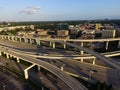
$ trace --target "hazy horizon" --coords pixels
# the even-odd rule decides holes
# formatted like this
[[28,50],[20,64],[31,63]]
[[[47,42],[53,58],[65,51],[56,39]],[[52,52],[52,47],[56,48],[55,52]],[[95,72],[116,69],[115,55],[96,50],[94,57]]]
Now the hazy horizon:
[[119,6],[120,1],[118,0],[98,0],[100,1],[94,0],[68,0],[70,1],[63,0],[57,1],[59,0],[28,0],[10,0],[12,1],[6,0],[2,0],[0,4],[0,10],[1,12],[0,17],[0,21],[60,21],[77,20],[88,20],[105,19],[120,19],[120,11],[119,13],[120,5]]

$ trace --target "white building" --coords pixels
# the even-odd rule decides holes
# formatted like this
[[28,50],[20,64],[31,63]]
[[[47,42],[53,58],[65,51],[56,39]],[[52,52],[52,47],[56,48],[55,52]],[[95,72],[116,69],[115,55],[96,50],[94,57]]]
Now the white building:
[[102,33],[102,38],[115,38],[116,32],[116,30],[103,30]]

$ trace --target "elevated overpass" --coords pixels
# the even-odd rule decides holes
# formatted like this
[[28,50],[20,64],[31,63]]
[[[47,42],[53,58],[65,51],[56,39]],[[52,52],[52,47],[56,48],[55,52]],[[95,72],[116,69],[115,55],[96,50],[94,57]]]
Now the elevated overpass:
[[[91,51],[86,48],[83,47],[83,44],[84,42],[105,42],[106,41],[106,42],[109,42],[109,41],[119,41],[120,42],[120,38],[109,38],[109,39],[85,39],[85,40],[84,39],[83,40],[76,40],[76,39],[40,39],[40,38],[21,37],[21,36],[8,36],[8,35],[0,35],[0,37],[1,39],[6,39],[11,41],[19,41],[19,42],[22,42],[22,38],[25,43],[28,43],[29,40],[29,43],[33,43],[33,41],[32,40],[34,40],[35,43],[39,43],[40,44],[41,40],[47,41],[47,42],[50,42],[50,46],[51,46],[51,42],[52,42],[52,46],[53,46],[53,48],[55,48],[55,44],[57,42],[57,43],[60,43],[63,44],[64,48],[66,48],[66,45],[74,47],[81,50],[81,53],[83,55],[83,51],[87,52],[87,53],[94,55],[94,56],[98,56],[97,58],[103,59],[104,61],[106,61],[107,62],[108,61],[108,63],[110,63],[109,60],[107,60],[107,58],[105,56],[102,55],[101,57],[100,55],[97,55],[98,54],[100,54],[94,51]],[[73,41],[73,42],[81,42],[81,47],[79,47],[78,45],[75,45],[68,42],[68,41]],[[108,47],[108,43],[106,45],[107,46],[106,48]],[[114,64],[113,66],[117,67]],[[96,55],[95,53],[97,53]],[[105,58],[106,60],[104,60]],[[104,57],[104,58],[101,58]],[[112,61],[111,64],[112,64]],[[93,52],[94,52],[94,53]],[[109,58],[110,59],[110,58]]]
[[[103,55],[96,52],[83,47],[83,44],[82,46],[82,47],[81,47],[77,45],[75,45],[64,40],[63,41],[59,40],[58,41],[53,39],[52,41],[52,39],[50,40],[45,39],[31,38],[17,37],[17,39],[15,35],[15,37],[13,36],[8,37],[10,36],[6,37],[8,36],[3,37],[5,36],[2,37],[0,36],[2,39],[7,39],[11,41],[11,40],[13,41],[17,40],[15,41],[20,41],[20,43],[22,38],[26,44],[27,43],[29,42],[26,40],[29,40],[31,44],[33,41],[31,40],[34,40],[34,42],[39,42],[39,44],[41,40],[49,42],[52,42],[53,48],[55,48],[55,44],[56,42],[59,43],[63,44],[65,48],[66,45],[77,48],[78,49],[90,54],[91,55],[92,55],[97,58],[98,58],[107,63],[113,67],[119,70],[120,70],[120,66],[116,63],[115,63],[113,59],[106,57]],[[52,72],[52,73],[56,75],[56,71],[55,73],[53,69],[52,71],[50,70],[54,68],[48,68],[50,67],[46,68],[46,63],[45,66],[43,66],[44,63],[45,62],[40,62],[36,59],[34,58],[33,57],[31,61],[29,61],[31,58],[30,55],[24,56],[26,55],[22,55],[20,54],[21,52],[17,52],[17,55],[16,54],[16,50],[15,52],[11,52],[9,50],[5,51],[6,54],[15,55],[19,58],[20,58],[28,62],[35,63],[35,65],[41,66]],[[59,79],[60,78],[68,85],[74,90],[78,90],[78,89],[74,89],[74,86],[71,86],[71,83],[68,83],[63,80],[63,78],[58,75]],[[111,39],[107,40],[107,41],[111,40],[109,41],[120,41],[120,38],[116,38],[118,39]],[[84,86],[82,87],[80,84],[80,87],[78,85],[78,84],[76,85],[77,87],[78,88],[84,88],[85,90]],[[93,41],[95,40],[92,41],[94,42],[98,42],[98,40]],[[103,42],[103,40],[99,40],[99,42]],[[84,40],[82,40],[81,43],[83,43],[82,41]],[[73,83],[72,80],[71,82]],[[38,61],[39,63],[37,63]],[[43,63],[42,65],[41,63],[42,63]],[[2,51],[2,48],[1,49]],[[18,54],[19,53],[19,56]]]
[[[23,40],[23,42],[28,43],[29,40],[29,43],[33,43],[32,39],[33,40],[34,40],[35,43],[40,43],[41,40],[45,41],[50,42],[50,45],[52,41],[53,48],[55,48],[55,44],[56,42],[59,43],[63,44],[65,49],[66,45],[77,48],[77,49],[81,50],[82,55],[83,53],[83,51],[92,55],[95,56],[95,57],[100,59],[104,61],[104,62],[108,62],[107,63],[112,65],[114,67],[118,69],[120,69],[120,67],[113,62],[111,61],[114,61],[110,58],[105,57],[105,56],[98,53],[92,50],[90,50],[86,48],[83,47],[83,43],[86,42],[103,42],[107,41],[105,42],[114,41],[120,41],[120,38],[116,38],[102,39],[87,39],[83,40],[85,39],[81,40],[69,39],[47,39],[33,38],[27,37],[15,36],[1,35],[0,36],[1,39],[6,39],[12,41],[17,41],[22,42],[22,38]],[[77,42],[81,42],[81,47],[77,45],[75,45],[71,43],[67,42],[69,41]],[[107,45],[108,47],[108,44]]]
[[23,36],[14,36],[4,35],[0,35],[0,36],[2,39],[15,40],[23,38],[26,39],[32,39],[41,40],[45,41],[43,40],[52,41],[60,41],[64,42],[62,41],[71,42],[100,42],[113,41],[120,41],[120,38],[114,38],[100,39],[62,39],[48,38],[41,38],[33,37],[29,37],[25,36],[27,37]]
[[50,39],[46,38],[41,38],[33,37],[29,37],[25,36],[27,37],[19,36],[14,36],[4,35],[0,35],[1,40],[2,39],[5,39],[15,41],[20,41],[20,42],[24,41],[22,42],[29,43],[27,42],[32,43],[37,43],[35,42],[40,43],[42,41],[49,41],[50,43],[50,47],[51,45],[54,49],[56,45],[55,42],[57,41],[61,42],[65,42],[63,45],[63,48],[66,48],[66,44],[65,43],[68,42],[80,42],[81,43],[80,46],[83,47],[84,45],[84,43],[88,43],[101,42],[106,42],[106,46],[105,47],[107,51],[109,44],[110,41],[119,41],[118,46],[119,48],[120,46],[120,38],[115,38],[101,39],[62,39],[48,38]]
[[[44,53],[44,54],[39,52],[35,53],[37,52],[33,51],[32,52],[24,50],[25,49],[19,50],[22,49],[18,47],[18,49],[16,45],[16,48],[12,48],[14,47],[11,45],[15,45],[13,44],[4,43],[3,40],[0,44],[0,46],[1,46],[11,49],[11,47],[13,51],[14,50],[14,51],[23,53],[37,58],[41,58],[42,60],[42,58],[51,59],[69,59],[76,60],[74,59],[78,60],[76,59],[81,60],[82,63],[84,60],[85,59],[90,59],[91,61],[91,63],[92,61],[94,65],[96,60],[95,57],[96,59],[96,57],[89,54],[79,55],[78,54],[76,55],[71,54],[73,55],[63,55],[55,54],[57,55],[52,54],[48,54]],[[115,51],[113,52],[101,53],[101,54],[106,56],[107,57],[120,56],[120,51]],[[12,43],[14,43],[13,41]]]
[[19,52],[13,51],[10,49],[11,50],[1,47],[0,48],[0,52],[4,52],[2,53],[6,54],[7,58],[12,57],[18,58],[16,59],[19,60],[21,59],[30,63],[32,63],[32,65],[26,69],[24,70],[25,76],[27,79],[26,75],[27,77],[28,72],[25,71],[27,71],[31,68],[36,65],[40,67],[42,67],[51,72],[59,78],[67,85],[73,90],[87,90],[86,87],[85,87],[80,83],[76,80],[70,76],[61,71],[61,70],[53,65],[50,64],[44,61],[37,59],[34,58],[28,55],[22,55],[24,54]]
[[[36,58],[47,59],[58,59],[56,60],[61,59],[68,59],[72,60],[70,59],[75,60],[81,60],[81,62],[83,62],[85,58],[86,59],[94,59],[92,60],[93,62],[91,63],[95,64],[96,58],[95,56],[89,54],[79,55],[53,55],[38,53],[34,52],[30,52],[21,50],[15,49],[14,48],[3,45],[0,44],[1,48],[5,48],[10,50],[13,51],[17,52],[24,53],[24,55],[29,55]],[[120,56],[120,51],[116,51],[112,52],[103,53],[100,55],[103,55],[107,57]]]

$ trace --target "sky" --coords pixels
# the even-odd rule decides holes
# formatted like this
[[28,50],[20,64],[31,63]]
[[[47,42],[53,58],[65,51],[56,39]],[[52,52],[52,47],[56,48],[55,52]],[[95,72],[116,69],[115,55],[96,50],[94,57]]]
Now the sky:
[[52,21],[75,20],[86,20],[103,19],[120,19],[120,0],[0,0],[0,21]]

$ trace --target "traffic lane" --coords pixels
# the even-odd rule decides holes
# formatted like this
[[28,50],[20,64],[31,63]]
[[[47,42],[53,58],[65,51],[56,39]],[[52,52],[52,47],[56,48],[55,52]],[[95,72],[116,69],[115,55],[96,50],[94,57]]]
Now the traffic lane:
[[[96,71],[92,74],[92,76],[93,78],[101,81],[104,82],[104,81],[110,84],[112,83],[113,84],[118,86],[120,83],[118,74],[118,70],[107,67],[96,65],[86,63],[82,63],[78,61],[69,60],[65,59],[66,60],[52,60],[52,64],[60,68],[64,65],[64,69],[65,71],[73,73],[79,75],[80,77],[84,77],[89,78],[90,70]],[[46,60],[47,62],[47,59]],[[49,63],[49,60],[48,61]]]
[[[89,75],[90,71],[90,69],[98,72],[93,73],[92,76],[93,77],[97,79],[98,80],[102,81],[106,81],[108,83],[112,83],[116,85],[119,85],[120,83],[120,78],[119,80],[120,77],[118,75],[119,70],[114,69],[110,68],[102,67],[103,66],[94,65],[86,63],[77,62],[68,60],[61,60],[64,62],[72,66],[72,67],[76,67],[76,66],[80,68],[81,70],[82,68],[82,70],[85,74]],[[70,71],[72,70],[67,70]],[[79,76],[79,73],[78,74]]]
[[42,53],[46,54],[47,53],[53,55],[57,55],[61,54],[62,55],[66,55],[64,54],[69,55],[78,54],[78,52],[72,51],[61,50],[57,49],[53,49],[48,47],[49,48],[45,47],[39,47],[38,49],[36,45],[35,45],[22,42],[14,42],[6,40],[0,40],[0,44],[3,45],[10,47],[14,49],[16,49],[30,52],[38,53]]
[[11,52],[7,50],[6,51],[6,52],[14,55],[18,57],[23,60],[33,63],[38,64],[36,65],[41,66],[48,70],[57,76],[62,80],[70,87],[77,90],[78,89],[83,89],[84,88],[86,90],[86,89],[83,85],[73,78],[67,75],[57,68],[58,67],[53,66],[50,64],[43,61],[41,61],[29,56],[30,55],[26,55],[26,56],[21,53],[17,52],[18,53],[14,52]]

